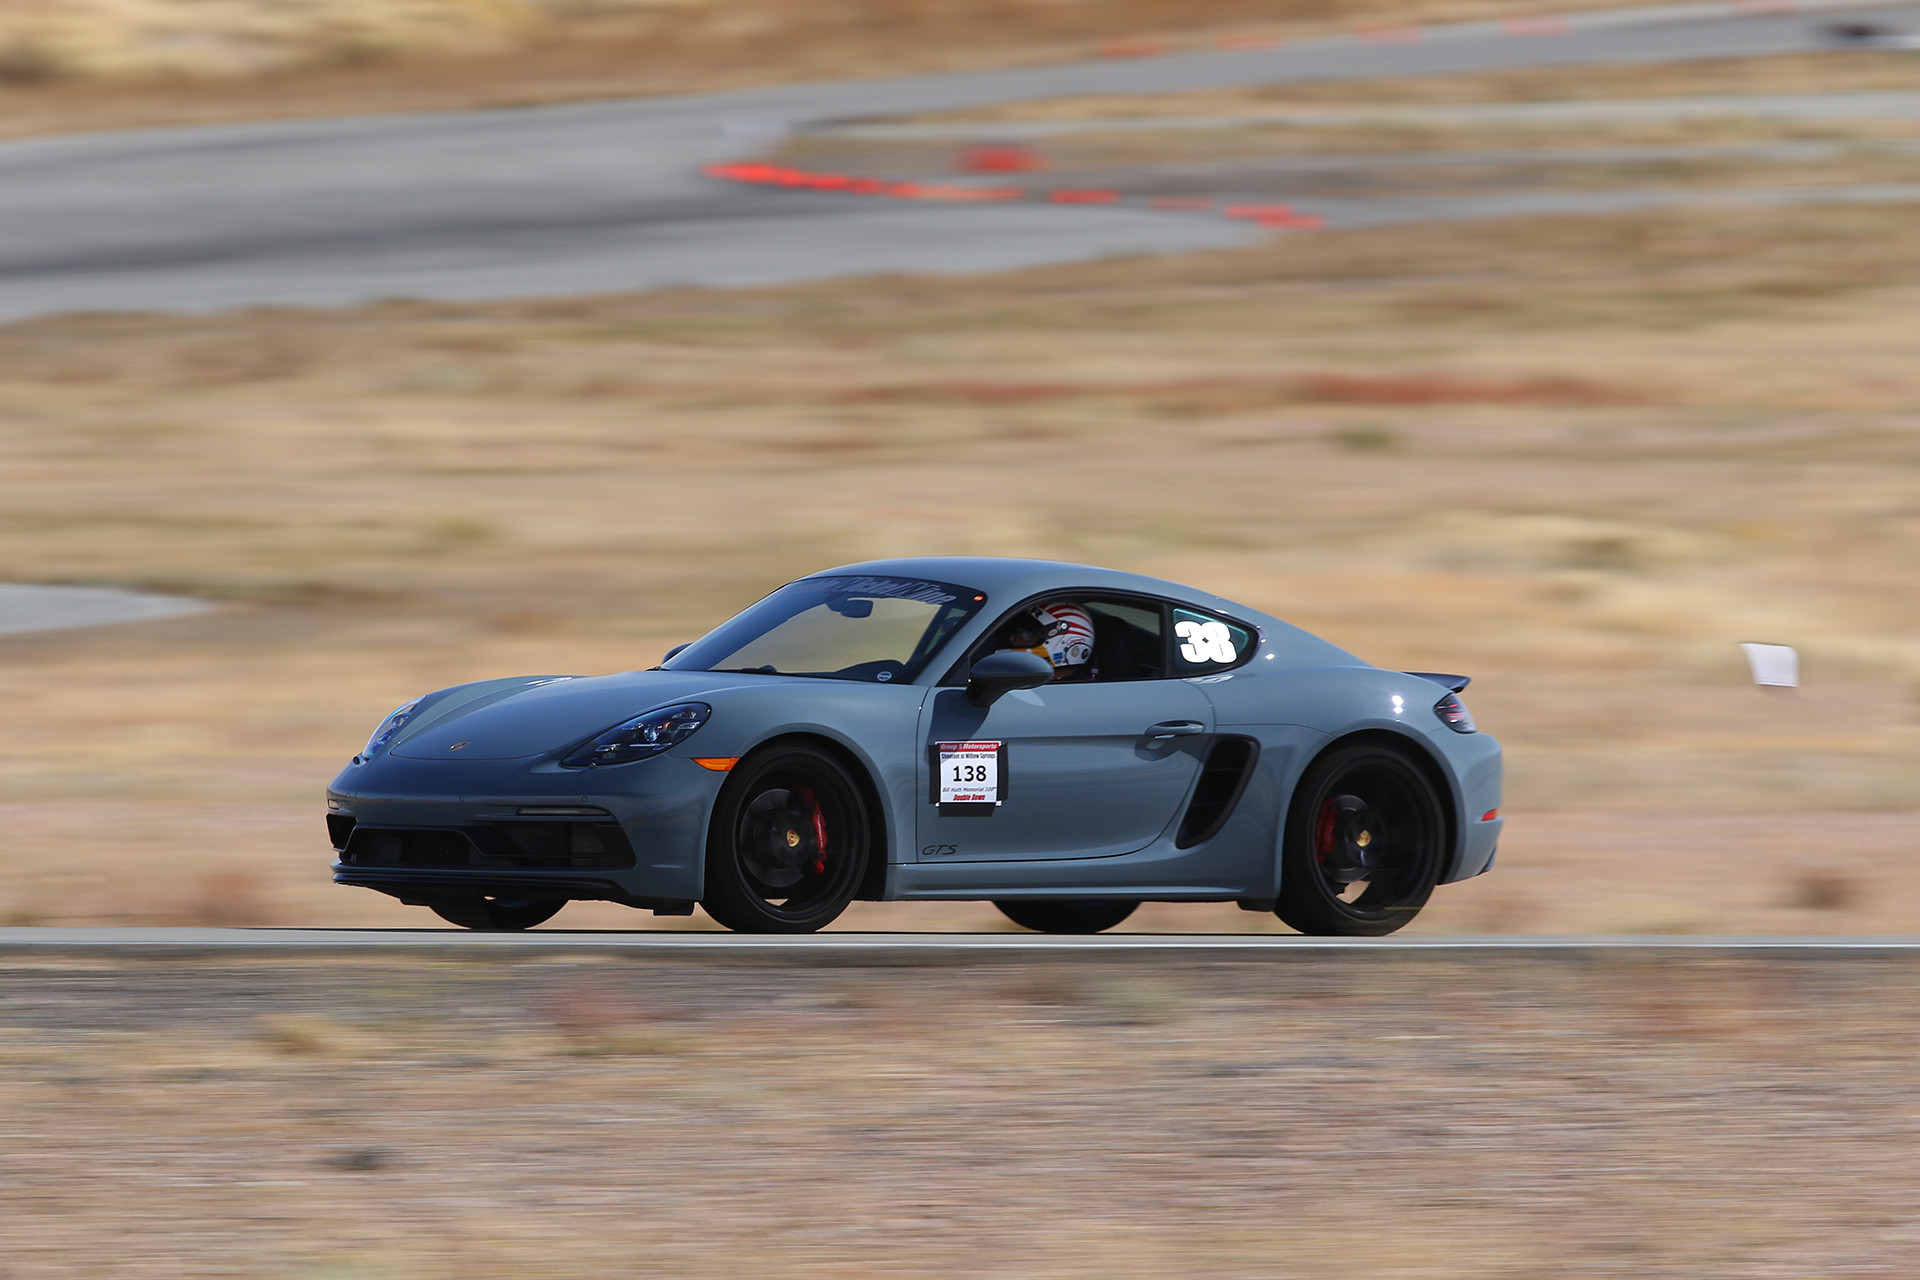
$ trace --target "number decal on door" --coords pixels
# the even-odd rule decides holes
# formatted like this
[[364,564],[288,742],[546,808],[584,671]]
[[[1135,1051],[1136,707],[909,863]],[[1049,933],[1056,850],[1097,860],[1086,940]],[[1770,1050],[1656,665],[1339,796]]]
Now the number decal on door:
[[1175,623],[1175,634],[1183,642],[1180,647],[1181,656],[1189,663],[1233,663],[1238,656],[1231,631],[1225,623],[1215,620],[1198,621],[1182,620]]

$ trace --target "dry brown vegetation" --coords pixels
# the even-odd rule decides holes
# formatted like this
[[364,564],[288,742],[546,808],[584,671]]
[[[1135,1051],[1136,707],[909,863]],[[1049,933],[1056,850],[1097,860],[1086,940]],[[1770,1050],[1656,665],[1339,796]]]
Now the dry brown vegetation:
[[14,955],[0,1035],[0,1101],[10,1118],[0,1163],[8,1274],[21,1280],[92,1276],[488,1280],[519,1276],[1078,1277],[1311,1274],[1421,1277],[1908,1276],[1916,1231],[1913,962],[1909,956],[1281,955],[1239,965],[1107,957],[905,966],[542,955],[511,962],[422,958],[130,961]]
[[161,124],[538,103],[715,89],[767,83],[1120,56],[1255,37],[1281,38],[1367,27],[1609,7],[1587,0],[848,0],[829,5],[802,0],[313,0],[296,5],[256,0],[0,0],[0,136]]
[[[417,911],[326,884],[319,790],[384,711],[419,691],[485,675],[635,668],[796,572],[870,556],[942,551],[1065,556],[1189,580],[1301,623],[1379,664],[1473,673],[1472,706],[1510,750],[1509,835],[1495,876],[1441,893],[1420,928],[1920,932],[1920,873],[1907,865],[1920,805],[1920,652],[1912,573],[1920,541],[1920,228],[1896,207],[1590,218],[1280,238],[1256,250],[1059,268],[964,281],[893,278],[761,291],[684,291],[582,301],[176,317],[59,317],[0,329],[0,467],[7,475],[0,580],[131,583],[219,600],[213,615],[137,627],[0,640],[0,700],[10,709],[0,764],[0,917],[17,922],[416,922]],[[1808,687],[1771,698],[1749,686],[1736,641],[1799,645]],[[860,906],[848,926],[994,927],[991,909]],[[1141,927],[1274,928],[1272,920],[1214,906],[1143,911]],[[646,925],[618,907],[575,907],[562,924]]]

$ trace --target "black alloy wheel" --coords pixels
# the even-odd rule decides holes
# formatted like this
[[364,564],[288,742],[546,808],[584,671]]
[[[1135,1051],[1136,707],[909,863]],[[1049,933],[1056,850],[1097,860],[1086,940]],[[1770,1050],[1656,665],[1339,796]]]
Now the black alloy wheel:
[[869,818],[857,784],[844,766],[827,752],[800,743],[752,755],[735,766],[720,792],[709,831],[704,908],[717,922],[734,931],[799,933],[818,930],[840,915],[851,901],[865,872],[871,839]]
[[450,923],[473,930],[494,931],[518,931],[531,928],[550,919],[566,905],[566,899],[512,898],[474,895],[440,900],[429,904],[434,913]]
[[1338,749],[1316,761],[1304,777],[1287,818],[1277,916],[1304,935],[1381,936],[1403,927],[1426,904],[1440,876],[1446,827],[1443,803],[1425,772],[1400,749],[1368,742]]
[[1077,899],[1028,900],[994,900],[994,905],[1010,920],[1022,927],[1039,932],[1058,934],[1094,934],[1118,926],[1138,908],[1140,902],[1128,900]]

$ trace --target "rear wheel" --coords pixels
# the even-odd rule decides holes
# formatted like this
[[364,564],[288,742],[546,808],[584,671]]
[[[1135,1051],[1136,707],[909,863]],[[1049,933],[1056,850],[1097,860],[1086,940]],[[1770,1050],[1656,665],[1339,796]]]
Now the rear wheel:
[[839,916],[851,901],[865,871],[870,845],[870,822],[857,785],[847,769],[828,753],[807,745],[791,745],[746,758],[733,768],[718,797],[709,833],[704,906],[710,916],[731,930],[750,932],[812,932]]
[[490,931],[520,931],[539,925],[557,914],[566,904],[566,899],[475,897],[450,898],[429,904],[431,910],[444,920],[467,929]]
[[1399,749],[1365,743],[1335,750],[1316,762],[1303,780],[1287,817],[1277,915],[1293,928],[1305,934],[1375,936],[1389,934],[1410,922],[1429,898],[1440,874],[1446,826],[1441,799],[1423,770]]
[[995,900],[994,904],[1008,919],[1025,928],[1044,933],[1067,934],[1094,934],[1115,927],[1131,915],[1139,905],[1138,901],[1090,899],[1054,899],[1050,900]]

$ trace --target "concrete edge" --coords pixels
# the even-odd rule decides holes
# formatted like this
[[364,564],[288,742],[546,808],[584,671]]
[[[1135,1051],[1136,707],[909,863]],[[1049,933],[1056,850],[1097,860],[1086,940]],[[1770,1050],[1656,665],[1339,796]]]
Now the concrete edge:
[[1126,934],[1079,937],[1037,935],[828,933],[796,936],[740,935],[706,931],[530,931],[522,933],[476,933],[450,929],[388,930],[329,929],[75,928],[0,928],[0,952],[115,951],[293,951],[316,952],[386,950],[554,952],[592,950],[718,953],[934,954],[980,952],[1023,954],[1170,952],[1174,953],[1431,952],[1920,952],[1920,937],[1752,935],[1419,935],[1378,939],[1308,937],[1289,935]]

